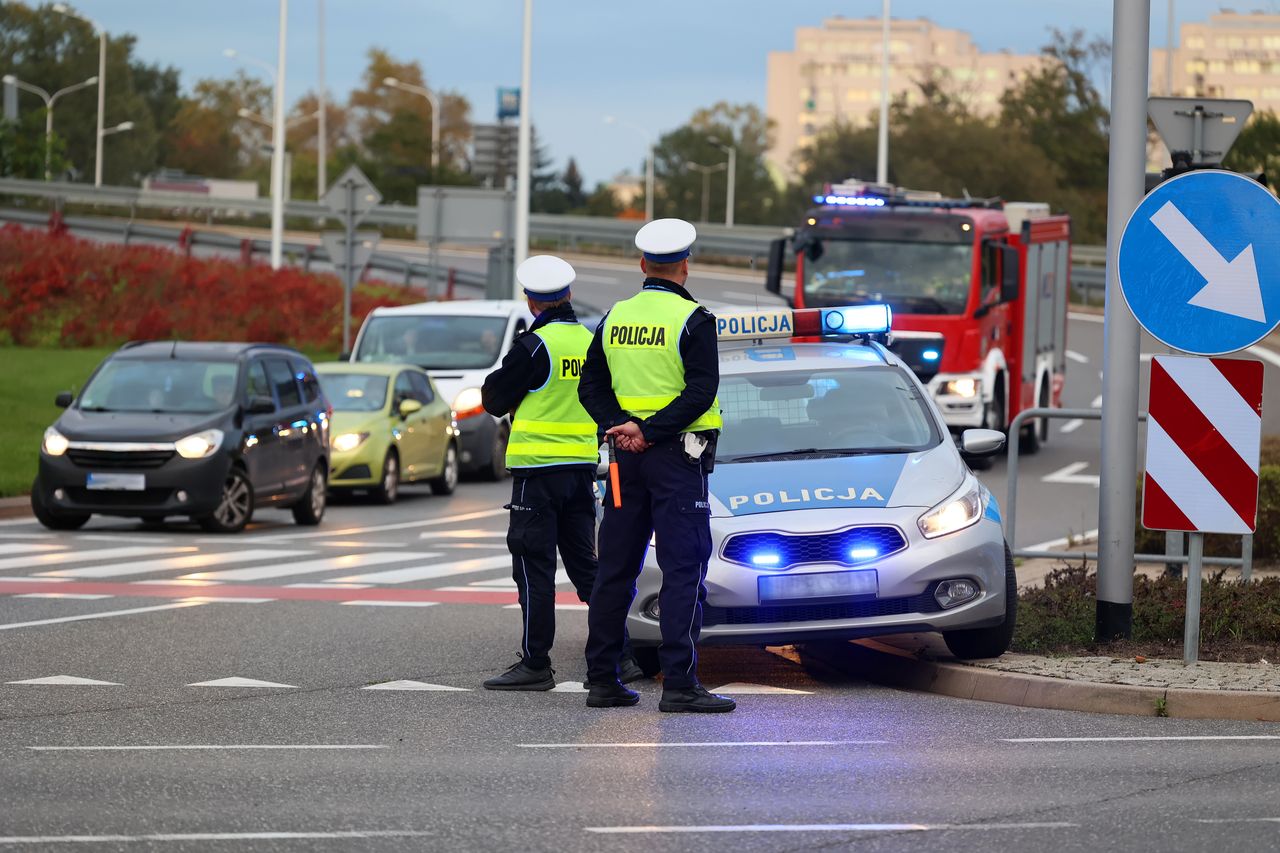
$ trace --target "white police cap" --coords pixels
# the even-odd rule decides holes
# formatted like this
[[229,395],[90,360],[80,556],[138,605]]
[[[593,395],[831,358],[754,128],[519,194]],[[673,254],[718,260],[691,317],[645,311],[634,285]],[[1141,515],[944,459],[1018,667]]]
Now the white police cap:
[[559,257],[548,255],[538,255],[527,258],[516,270],[517,279],[526,294],[536,300],[545,302],[559,300],[568,294],[570,286],[576,277],[575,271],[569,263]]
[[674,263],[689,257],[691,246],[697,237],[695,227],[690,223],[681,219],[667,218],[652,221],[643,226],[636,235],[635,244],[643,253],[646,260],[659,264]]

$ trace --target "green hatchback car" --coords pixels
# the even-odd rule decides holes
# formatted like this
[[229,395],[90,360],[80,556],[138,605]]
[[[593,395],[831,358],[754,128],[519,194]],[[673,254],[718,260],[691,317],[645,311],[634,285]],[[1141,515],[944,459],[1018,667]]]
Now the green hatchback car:
[[449,495],[455,490],[459,476],[458,431],[449,402],[441,398],[427,373],[413,365],[330,362],[315,365],[320,383],[334,410],[331,426],[331,459],[329,486],[331,490],[366,490],[377,503],[393,503],[403,482],[427,482],[436,495]]

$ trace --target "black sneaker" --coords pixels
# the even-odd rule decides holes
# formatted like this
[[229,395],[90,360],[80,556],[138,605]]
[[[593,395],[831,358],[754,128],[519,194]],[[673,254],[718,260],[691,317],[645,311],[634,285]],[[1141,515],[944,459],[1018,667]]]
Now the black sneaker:
[[639,694],[624,687],[618,682],[599,684],[587,684],[588,692],[586,699],[586,706],[593,708],[626,707],[636,705],[639,701]]
[[697,685],[691,688],[681,689],[664,688],[658,709],[663,712],[684,713],[726,713],[735,710],[736,702],[732,699],[711,693],[701,686]]
[[647,677],[644,671],[634,658],[627,657],[622,659],[619,665],[619,681],[623,684],[628,684],[643,679]]
[[528,691],[547,691],[555,688],[554,671],[549,667],[535,668],[521,660],[501,675],[488,679],[483,684],[483,688],[491,690]]

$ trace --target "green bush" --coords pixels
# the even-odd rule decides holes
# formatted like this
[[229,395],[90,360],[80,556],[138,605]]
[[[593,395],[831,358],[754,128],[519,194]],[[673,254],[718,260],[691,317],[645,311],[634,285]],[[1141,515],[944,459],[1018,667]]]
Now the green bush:
[[[1270,436],[1263,441],[1262,462],[1259,474],[1259,504],[1253,554],[1256,563],[1268,563],[1280,561],[1280,437]],[[1138,481],[1135,545],[1135,553],[1162,554],[1165,549],[1165,532],[1147,530],[1141,524],[1142,476]],[[1241,553],[1241,537],[1237,535],[1206,534],[1204,555],[1219,557],[1239,557]]]
[[[1096,575],[1081,564],[1052,570],[1042,586],[1021,593],[1013,647],[1017,651],[1040,652],[1091,647],[1096,608]],[[1280,577],[1269,577],[1247,583],[1218,572],[1203,580],[1201,598],[1201,642],[1206,645],[1218,642],[1245,642],[1253,644],[1280,644]],[[1153,579],[1142,575],[1134,578],[1133,625],[1132,639],[1137,642],[1180,643],[1183,633],[1187,581],[1162,575]]]

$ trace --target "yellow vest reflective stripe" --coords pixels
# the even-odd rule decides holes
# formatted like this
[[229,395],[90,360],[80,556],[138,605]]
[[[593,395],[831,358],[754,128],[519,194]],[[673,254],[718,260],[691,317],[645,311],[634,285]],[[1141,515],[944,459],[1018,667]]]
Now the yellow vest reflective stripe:
[[[675,293],[649,288],[615,305],[607,317],[602,333],[602,344],[612,379],[612,387],[621,408],[641,419],[649,418],[671,403],[685,389],[685,370],[679,347],[685,324],[698,306]],[[722,428],[718,397],[709,409],[681,431],[688,432]]]
[[547,382],[540,388],[527,394],[515,411],[505,462],[509,468],[533,467],[578,462],[595,462],[598,458],[597,426],[578,400],[579,377],[593,335],[578,323],[559,322],[548,324],[534,331],[546,348],[551,367]]

